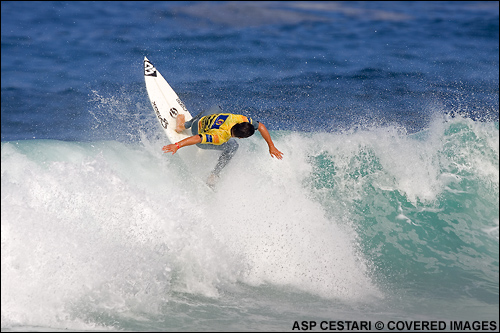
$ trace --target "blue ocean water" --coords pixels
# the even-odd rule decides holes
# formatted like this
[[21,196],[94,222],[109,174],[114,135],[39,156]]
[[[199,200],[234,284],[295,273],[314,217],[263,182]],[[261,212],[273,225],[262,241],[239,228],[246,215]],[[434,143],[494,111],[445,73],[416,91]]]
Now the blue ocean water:
[[[485,321],[498,332],[499,186],[499,2],[478,1],[388,2],[49,2],[1,1],[1,167],[1,287],[1,329],[6,330],[249,331],[290,331],[296,321],[420,321]],[[240,141],[240,149],[223,174],[215,193],[207,189],[199,178],[190,176],[182,159],[162,153],[161,147],[168,142],[149,103],[143,77],[144,55],[160,70],[193,115],[217,103],[227,112],[244,113],[266,124],[284,160],[271,159],[260,135]]]

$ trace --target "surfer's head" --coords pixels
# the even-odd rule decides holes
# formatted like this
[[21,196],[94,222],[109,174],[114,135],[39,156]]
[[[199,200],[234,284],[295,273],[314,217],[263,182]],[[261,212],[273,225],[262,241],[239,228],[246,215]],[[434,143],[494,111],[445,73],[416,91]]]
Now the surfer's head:
[[234,125],[231,129],[231,134],[233,137],[242,138],[247,138],[253,135],[255,131],[254,126],[248,122],[244,122]]

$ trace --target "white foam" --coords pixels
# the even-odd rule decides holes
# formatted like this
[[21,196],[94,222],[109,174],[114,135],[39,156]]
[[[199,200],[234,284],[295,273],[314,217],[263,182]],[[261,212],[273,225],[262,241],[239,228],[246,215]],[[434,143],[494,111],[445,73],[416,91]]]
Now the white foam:
[[[310,171],[310,166],[304,153],[304,146],[296,144],[297,137],[292,135],[285,141],[279,141],[280,146],[286,157],[281,161],[270,158],[265,144],[259,144],[256,152],[248,152],[244,146],[238,157],[226,172],[231,175],[223,179],[217,194],[208,208],[214,210],[214,214],[207,214],[205,221],[210,224],[215,235],[234,255],[241,258],[245,268],[242,276],[245,282],[256,284],[268,283],[293,287],[325,297],[349,300],[357,300],[380,295],[367,276],[368,271],[363,260],[356,252],[355,234],[342,228],[337,221],[329,220],[320,204],[309,196],[307,188],[303,186],[304,175]],[[244,167],[253,164],[254,168]],[[222,211],[222,216],[216,213]]]
[[[92,313],[102,308],[119,313],[157,312],[174,291],[218,297],[225,286],[240,283],[255,285],[270,284],[279,288],[290,288],[349,302],[365,301],[383,296],[372,281],[370,261],[358,252],[357,236],[352,227],[349,204],[365,197],[367,188],[374,186],[381,190],[397,191],[411,203],[433,201],[444,191],[450,190],[466,176],[453,171],[458,162],[453,154],[442,154],[450,144],[462,148],[446,132],[448,127],[439,123],[421,139],[394,128],[376,128],[347,133],[273,133],[275,144],[285,155],[282,161],[271,158],[265,143],[258,135],[240,142],[240,150],[224,171],[216,192],[209,191],[197,178],[191,179],[183,160],[161,153],[161,144],[144,138],[141,144],[110,142],[78,143],[52,141],[2,143],[2,328],[17,324],[52,327],[82,327],[74,313]],[[320,201],[310,180],[316,169],[315,160],[322,153],[333,165],[323,181],[333,185],[328,195]],[[489,169],[498,171],[498,161],[479,157],[467,159],[474,167],[475,175],[488,179],[498,198],[498,177]],[[411,221],[400,206],[393,213],[396,220]],[[487,232],[498,238],[498,223]],[[480,125],[475,134],[489,131]],[[498,139],[487,139],[484,133],[484,142],[496,143]],[[429,210],[435,209],[431,204],[424,207]],[[492,156],[499,151],[491,148]]]

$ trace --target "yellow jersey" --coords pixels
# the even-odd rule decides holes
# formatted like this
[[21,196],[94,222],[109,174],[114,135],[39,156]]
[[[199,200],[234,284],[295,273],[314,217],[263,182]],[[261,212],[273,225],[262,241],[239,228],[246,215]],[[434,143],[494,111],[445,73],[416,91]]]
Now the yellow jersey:
[[256,130],[258,129],[258,122],[251,119],[246,116],[226,113],[220,113],[218,114],[214,114],[202,117],[198,123],[198,133],[202,139],[201,144],[207,144],[220,145],[228,141],[231,137],[231,128],[238,123],[247,122],[253,125]]

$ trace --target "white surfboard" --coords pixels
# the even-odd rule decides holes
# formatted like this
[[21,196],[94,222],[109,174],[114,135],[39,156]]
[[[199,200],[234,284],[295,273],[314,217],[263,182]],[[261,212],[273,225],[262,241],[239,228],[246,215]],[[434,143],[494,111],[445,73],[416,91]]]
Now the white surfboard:
[[173,143],[177,142],[191,135],[190,131],[185,131],[178,133],[175,131],[177,115],[184,114],[186,122],[192,118],[192,116],[178,96],[163,77],[149,60],[145,56],[144,61],[144,75],[146,87],[150,101],[156,115],[170,142]]
[[[144,61],[144,75],[146,87],[150,101],[157,118],[163,129],[170,143],[174,143],[193,135],[190,129],[185,130],[180,133],[175,132],[177,115],[184,114],[186,122],[193,118],[192,116],[182,101],[160,73],[149,60],[145,56]],[[215,162],[218,155],[216,151],[209,151],[201,149],[195,146],[188,146],[177,151],[176,155],[179,155],[188,167],[190,171],[202,179],[206,177],[215,165]]]

